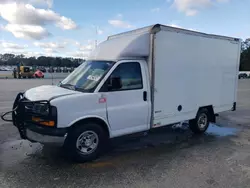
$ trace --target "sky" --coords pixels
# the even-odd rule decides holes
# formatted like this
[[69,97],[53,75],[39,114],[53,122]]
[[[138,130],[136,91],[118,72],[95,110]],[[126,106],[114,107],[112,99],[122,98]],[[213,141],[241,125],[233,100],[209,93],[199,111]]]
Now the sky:
[[214,34],[236,37],[243,39],[250,38],[250,0],[0,0],[0,53],[6,53],[23,54],[26,56],[41,56],[39,55],[70,57],[75,57],[86,58],[91,51],[95,48],[95,44],[105,40],[110,35],[158,23],[161,24]]

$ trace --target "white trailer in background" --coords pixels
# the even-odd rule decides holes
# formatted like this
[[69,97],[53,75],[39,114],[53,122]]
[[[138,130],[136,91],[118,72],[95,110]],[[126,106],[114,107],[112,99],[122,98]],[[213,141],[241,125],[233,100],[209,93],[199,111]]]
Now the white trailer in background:
[[[215,122],[215,114],[222,112],[236,109],[238,72],[241,46],[240,40],[235,38],[213,35],[165,26],[157,24],[155,25],[111,36],[97,47],[86,62],[81,65],[57,86],[43,86],[30,89],[17,98],[15,105],[17,117],[19,113],[24,113],[26,118],[19,118],[14,124],[25,131],[19,133],[25,138],[33,141],[37,141],[45,144],[59,142],[65,145],[75,159],[83,161],[92,160],[99,155],[106,143],[107,139],[144,131],[163,126],[188,120],[192,131],[196,133],[201,133],[205,132],[210,122]],[[27,108],[16,108],[16,106],[26,106],[30,104]],[[31,109],[24,112],[17,109]],[[46,106],[43,100],[47,101]]]

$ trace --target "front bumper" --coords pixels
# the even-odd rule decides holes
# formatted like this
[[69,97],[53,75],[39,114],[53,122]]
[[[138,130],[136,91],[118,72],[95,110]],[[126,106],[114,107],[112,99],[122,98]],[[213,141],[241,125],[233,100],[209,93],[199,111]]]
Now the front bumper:
[[29,129],[26,129],[26,136],[27,140],[31,141],[32,142],[38,142],[42,144],[48,145],[52,145],[63,146],[65,140],[67,135],[67,132],[63,137],[61,136],[53,136],[41,134],[33,131]]
[[[42,102],[40,101],[35,101],[31,102],[27,101],[28,100],[24,98],[23,94],[18,94],[18,95],[14,103],[13,108],[12,117],[13,123],[18,129],[20,135],[22,139],[26,139],[32,142],[38,142],[43,144],[56,145],[63,145],[66,137],[67,135],[67,129],[65,128],[49,127],[39,124],[39,122],[33,122],[30,118],[35,115],[25,110],[28,108],[25,108],[27,104],[33,104],[31,103]],[[49,118],[53,118],[56,122],[56,118],[51,116],[46,117],[40,116],[44,119]],[[35,114],[36,117],[38,115],[36,114]],[[48,102],[49,104],[49,101],[45,101]]]
[[[37,142],[48,145],[57,145],[62,146],[67,136],[67,131],[69,131],[65,128],[54,128],[46,127],[39,125],[28,123],[24,123],[24,130],[22,133],[24,137],[24,139],[26,139],[32,142]],[[21,136],[21,133],[20,134]]]

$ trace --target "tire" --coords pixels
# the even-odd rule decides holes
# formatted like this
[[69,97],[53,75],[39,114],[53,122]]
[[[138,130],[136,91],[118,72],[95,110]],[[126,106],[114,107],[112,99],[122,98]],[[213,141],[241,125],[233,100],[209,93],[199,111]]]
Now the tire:
[[[92,161],[99,157],[100,154],[104,151],[104,147],[108,137],[106,133],[103,128],[99,125],[95,123],[87,123],[85,124],[80,124],[72,129],[68,134],[67,138],[65,142],[64,147],[66,149],[67,153],[70,158],[71,159],[77,162],[83,162]],[[88,141],[92,139],[85,140],[85,143],[80,144],[80,140],[86,136],[91,134],[93,139],[94,137],[94,141],[90,141]],[[92,151],[88,149],[91,149],[91,145],[87,150],[86,148],[87,148],[86,144],[91,144],[91,142],[93,143],[92,148],[93,147]],[[86,151],[80,151],[80,149],[84,150]]]
[[197,114],[195,119],[189,121],[189,127],[193,133],[197,134],[201,134],[205,132],[207,129],[209,125],[210,119],[211,121],[211,116],[209,112],[206,108],[203,108],[199,110]]

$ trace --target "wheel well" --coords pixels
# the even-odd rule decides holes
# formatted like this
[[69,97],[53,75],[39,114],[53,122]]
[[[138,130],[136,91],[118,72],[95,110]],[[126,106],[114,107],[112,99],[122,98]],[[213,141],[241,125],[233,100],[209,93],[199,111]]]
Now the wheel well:
[[110,136],[110,135],[109,131],[108,126],[105,121],[101,120],[103,119],[96,118],[92,117],[94,118],[88,118],[80,120],[73,124],[70,128],[71,129],[75,127],[79,126],[85,123],[90,123],[90,122],[94,123],[93,122],[99,125],[104,129],[108,136],[109,138]]
[[208,106],[200,107],[198,111],[198,112],[202,109],[207,109],[209,111],[210,117],[210,121],[214,123],[216,122],[216,117],[214,113],[213,106],[211,105]]

